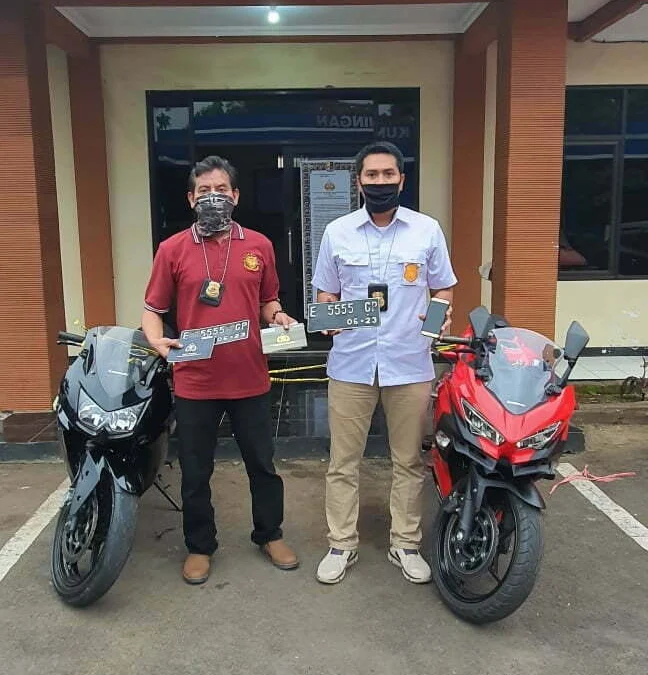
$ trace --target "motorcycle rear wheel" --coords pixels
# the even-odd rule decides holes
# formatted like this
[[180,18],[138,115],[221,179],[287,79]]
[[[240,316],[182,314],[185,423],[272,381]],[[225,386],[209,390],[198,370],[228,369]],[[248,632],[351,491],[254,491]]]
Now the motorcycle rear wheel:
[[531,593],[537,577],[543,549],[543,524],[540,510],[526,503],[507,491],[488,491],[480,512],[476,515],[473,533],[469,541],[463,546],[457,542],[455,535],[458,528],[458,512],[448,512],[442,508],[448,504],[448,498],[442,503],[435,521],[431,559],[432,576],[442,600],[455,615],[473,624],[482,624],[501,620],[516,611]]
[[50,569],[52,582],[57,593],[68,604],[78,607],[88,606],[105,594],[116,581],[124,566],[132,548],[135,533],[139,498],[135,495],[121,490],[108,472],[104,472],[98,484],[77,513],[76,522],[69,518],[70,503],[66,503],[60,510],[51,551]]

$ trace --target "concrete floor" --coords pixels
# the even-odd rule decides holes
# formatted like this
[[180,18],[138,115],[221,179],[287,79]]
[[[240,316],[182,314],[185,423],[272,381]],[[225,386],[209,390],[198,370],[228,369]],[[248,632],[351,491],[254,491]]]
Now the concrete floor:
[[[570,485],[562,486],[548,498],[549,483],[542,486],[548,505],[545,521],[545,553],[540,578],[530,598],[512,617],[493,625],[477,628],[459,621],[443,606],[433,585],[410,585],[387,560],[389,465],[385,460],[368,460],[363,464],[360,560],[339,586],[323,586],[314,581],[314,569],[326,548],[323,510],[325,462],[310,460],[277,463],[286,483],[286,538],[300,553],[303,566],[292,573],[275,570],[249,541],[249,492],[241,463],[219,462],[212,482],[217,505],[221,547],[215,558],[212,577],[203,587],[190,587],[181,581],[180,570],[184,555],[180,518],[154,490],[143,496],[135,548],[118,582],[100,602],[82,611],[60,603],[49,583],[49,548],[53,532],[53,521],[0,583],[0,675],[109,675],[145,674],[338,675],[401,674],[490,675],[566,673],[570,675],[645,675],[648,652],[648,555]],[[644,427],[587,428],[588,452],[564,459],[597,474],[634,470],[639,476],[599,486],[619,504],[648,526],[648,429]],[[0,542],[2,546],[65,478],[62,464],[1,464],[0,469]],[[437,507],[433,489],[429,484],[426,499],[428,523]],[[173,490],[178,495],[178,469],[164,469]]]

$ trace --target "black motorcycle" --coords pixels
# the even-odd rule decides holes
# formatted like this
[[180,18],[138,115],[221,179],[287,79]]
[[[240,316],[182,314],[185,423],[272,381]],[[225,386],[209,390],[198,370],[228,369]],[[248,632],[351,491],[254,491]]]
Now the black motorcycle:
[[151,348],[142,331],[116,326],[90,328],[85,337],[63,332],[59,333],[57,344],[81,346],[81,350],[64,375],[55,404],[60,445],[72,484],[59,514],[51,552],[51,577],[56,591],[65,602],[75,606],[87,606],[105,594],[117,579],[129,555],[134,539],[139,498],[151,485],[155,485],[176,508],[180,510],[158,481],[159,469],[165,461],[172,421],[172,400],[167,363]]

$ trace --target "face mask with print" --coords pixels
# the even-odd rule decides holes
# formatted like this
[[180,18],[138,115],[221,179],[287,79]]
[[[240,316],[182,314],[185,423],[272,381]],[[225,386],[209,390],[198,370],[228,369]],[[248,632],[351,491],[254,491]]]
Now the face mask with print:
[[231,217],[235,204],[231,197],[222,193],[213,192],[200,196],[196,201],[194,207],[194,211],[197,217],[196,228],[199,234],[204,237],[208,237],[221,232],[225,232],[231,229]]

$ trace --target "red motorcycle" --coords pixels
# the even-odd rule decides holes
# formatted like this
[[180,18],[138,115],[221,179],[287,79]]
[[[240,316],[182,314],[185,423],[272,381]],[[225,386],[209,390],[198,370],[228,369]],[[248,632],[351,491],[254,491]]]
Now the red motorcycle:
[[436,343],[454,345],[449,349],[439,348],[438,353],[452,364],[451,370],[438,382],[433,435],[427,439],[431,467],[441,499],[432,537],[431,566],[434,580],[443,601],[455,615],[476,624],[498,621],[514,612],[528,597],[537,577],[543,549],[542,510],[546,505],[535,483],[540,479],[554,479],[556,463],[564,448],[576,403],[574,389],[566,383],[576,362],[590,338],[577,321],[570,325],[564,350],[539,333],[509,326],[506,320],[481,307],[470,313],[470,328],[460,337],[444,337]]

